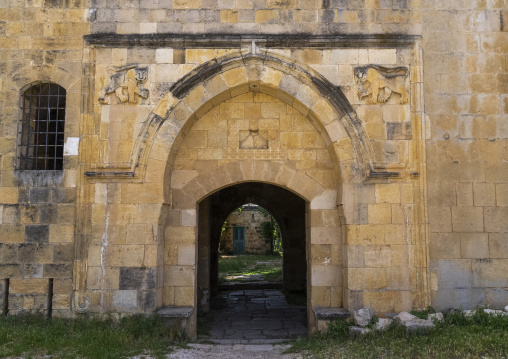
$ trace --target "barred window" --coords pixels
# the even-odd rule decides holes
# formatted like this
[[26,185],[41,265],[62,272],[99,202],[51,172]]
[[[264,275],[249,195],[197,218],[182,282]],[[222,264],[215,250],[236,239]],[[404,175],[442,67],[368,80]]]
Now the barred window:
[[35,84],[26,90],[23,95],[23,115],[18,137],[19,145],[19,169],[24,170],[61,170],[63,166],[65,108],[66,104],[66,90],[62,87],[56,84],[47,82]]

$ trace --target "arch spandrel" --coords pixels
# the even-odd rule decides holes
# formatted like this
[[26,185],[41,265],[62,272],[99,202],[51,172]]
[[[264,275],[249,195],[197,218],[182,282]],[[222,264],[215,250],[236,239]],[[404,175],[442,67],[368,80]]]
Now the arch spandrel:
[[[212,108],[235,96],[251,91],[264,93],[275,97],[293,107],[306,116],[316,127],[327,144],[334,144],[331,149],[336,148],[335,143],[348,138],[353,147],[345,157],[357,162],[356,166],[349,167],[355,169],[357,175],[347,177],[363,178],[370,168],[371,158],[371,151],[367,136],[358,118],[340,90],[327,81],[323,76],[311,69],[279,55],[267,52],[261,54],[228,55],[210,61],[196,68],[174,85],[165,95],[153,111],[142,130],[135,147],[135,166],[143,169],[150,168],[150,161],[156,158],[151,155],[152,143],[165,142],[166,148],[169,144],[168,159],[175,158],[170,154],[179,146],[174,146],[174,142],[188,130],[202,116]],[[339,148],[349,148],[345,144]],[[333,158],[339,157],[336,153]]]

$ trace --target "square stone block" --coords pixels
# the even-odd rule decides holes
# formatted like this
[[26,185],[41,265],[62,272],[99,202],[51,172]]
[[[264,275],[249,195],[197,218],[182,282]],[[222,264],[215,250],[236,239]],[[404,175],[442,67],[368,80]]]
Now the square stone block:
[[184,245],[180,244],[179,246],[178,244],[178,265],[195,265],[196,263],[196,246],[194,245]]
[[193,267],[187,266],[165,266],[164,271],[164,278],[165,286],[173,286],[178,287],[193,286],[195,281],[195,271]]
[[370,246],[364,246],[364,262],[366,267],[372,267],[376,268],[385,267],[390,267],[391,261],[391,250],[390,246],[377,246],[374,245]]
[[338,265],[321,265],[311,264],[311,286],[333,286],[338,287],[342,285],[342,271]]
[[488,233],[460,233],[461,251],[461,258],[489,258],[489,252]]
[[174,292],[175,290],[175,305],[178,306],[194,306],[194,287],[175,287]]
[[472,262],[472,268],[473,286],[476,287],[486,288],[499,287],[508,287],[508,276],[505,274],[508,273],[508,259],[474,259]]
[[444,288],[454,289],[459,288],[471,288],[473,284],[472,260],[468,259],[456,259],[452,260],[437,260],[437,272],[439,289]]
[[136,290],[118,290],[113,292],[113,299],[112,304],[115,309],[121,311],[132,311],[138,309],[138,299],[137,301],[138,291]]

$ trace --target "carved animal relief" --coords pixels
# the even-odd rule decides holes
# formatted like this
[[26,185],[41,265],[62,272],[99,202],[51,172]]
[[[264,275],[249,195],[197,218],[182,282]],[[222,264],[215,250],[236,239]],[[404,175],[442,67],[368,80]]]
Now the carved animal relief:
[[142,84],[145,83],[148,77],[148,67],[137,67],[135,64],[122,67],[112,67],[108,68],[109,81],[103,85],[98,97],[99,102],[103,104],[108,104],[109,100],[105,96],[114,93],[122,104],[127,102],[135,105],[138,101],[136,97],[140,97],[144,99],[148,98],[149,90],[142,87]]
[[399,103],[402,104],[409,102],[409,93],[406,87],[406,79],[409,73],[408,69],[404,67],[388,68],[380,66],[370,65],[362,67],[358,67],[354,69],[354,73],[358,89],[357,94],[360,100],[365,98],[368,104],[384,103],[395,93],[400,95]]

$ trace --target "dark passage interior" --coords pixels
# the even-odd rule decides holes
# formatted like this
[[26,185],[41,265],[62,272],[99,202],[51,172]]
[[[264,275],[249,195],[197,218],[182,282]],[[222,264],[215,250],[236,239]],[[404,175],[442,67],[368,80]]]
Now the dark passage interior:
[[[306,202],[295,194],[283,188],[265,183],[255,182],[248,182],[227,187],[212,194],[199,203],[198,248],[198,308],[201,313],[209,313],[212,308],[212,317],[220,328],[222,335],[229,338],[271,339],[306,334],[306,306],[293,306],[287,303],[283,293],[306,293],[306,223],[305,218]],[[273,215],[279,225],[282,239],[283,257],[283,291],[270,289],[218,291],[218,270],[219,244],[222,226],[231,212],[245,203],[253,203],[263,207]]]

